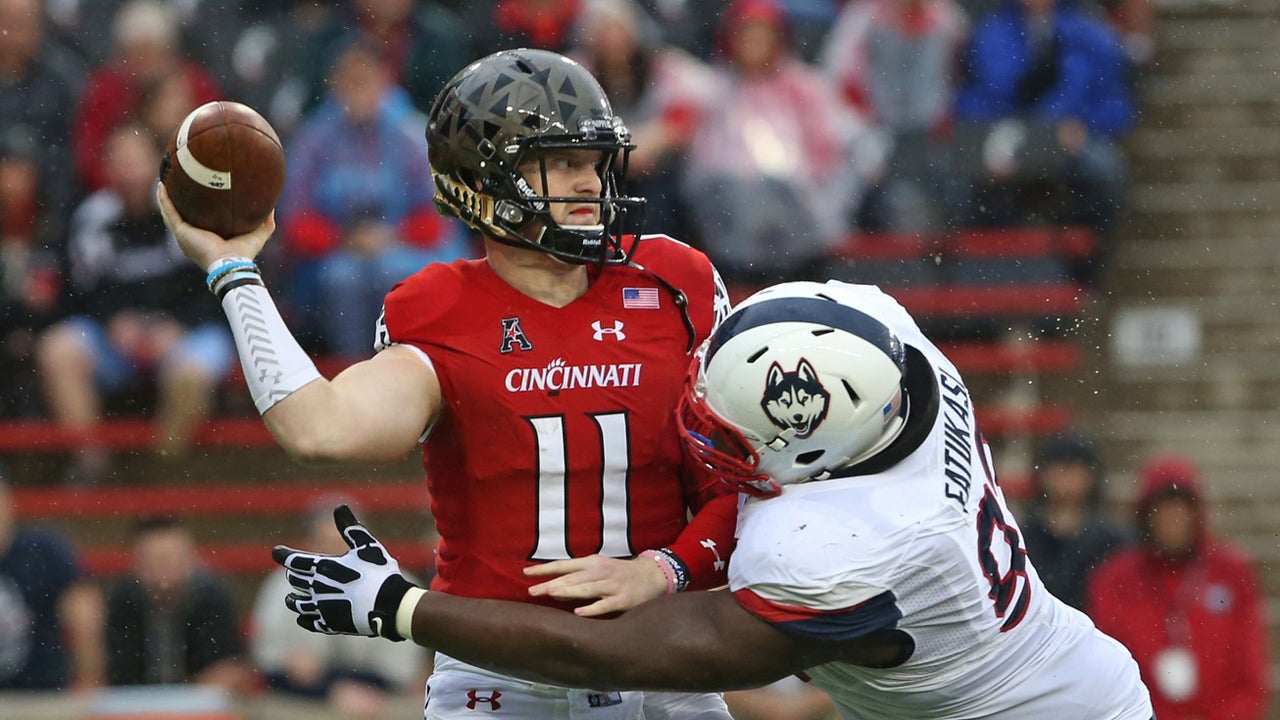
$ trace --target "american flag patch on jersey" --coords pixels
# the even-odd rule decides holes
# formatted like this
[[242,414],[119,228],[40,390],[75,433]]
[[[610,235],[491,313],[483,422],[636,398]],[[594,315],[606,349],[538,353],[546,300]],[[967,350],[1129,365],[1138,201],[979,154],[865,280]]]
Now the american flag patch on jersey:
[[655,288],[628,288],[623,288],[623,307],[627,309],[657,309],[660,307],[659,302],[659,291]]

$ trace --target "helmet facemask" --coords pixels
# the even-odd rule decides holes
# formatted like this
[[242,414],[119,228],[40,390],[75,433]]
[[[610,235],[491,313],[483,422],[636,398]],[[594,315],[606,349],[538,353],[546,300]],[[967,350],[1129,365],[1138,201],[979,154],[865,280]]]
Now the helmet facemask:
[[[621,122],[604,136],[591,132],[561,136],[536,135],[523,142],[515,158],[516,172],[512,174],[514,194],[495,203],[495,223],[517,239],[570,263],[625,263],[628,259],[622,247],[622,235],[639,235],[643,217],[644,200],[626,196],[624,187],[630,152],[634,148]],[[596,170],[602,186],[600,197],[556,196],[536,193],[519,168],[528,165],[526,158],[535,158],[542,189],[548,187],[546,155],[557,150],[598,150],[603,154]],[[596,204],[599,223],[592,225],[559,224],[552,216],[551,203]]]
[[[447,85],[433,107],[428,135],[437,194],[437,207],[500,243],[536,249],[575,264],[620,264],[629,261],[622,247],[622,235],[640,235],[644,200],[626,195],[624,184],[632,146],[629,131],[612,110],[597,82],[580,66],[561,56],[544,51],[518,50],[501,52],[476,62]],[[598,172],[602,188],[598,198],[554,196],[537,193],[521,170],[526,161],[536,157],[543,188],[547,188],[545,154],[558,150],[591,150],[603,153]],[[587,226],[563,225],[552,219],[551,203],[598,204],[599,224]]]
[[715,413],[706,403],[705,384],[702,380],[701,352],[693,361],[676,409],[677,426],[683,440],[684,449],[694,461],[706,468],[722,480],[755,497],[772,497],[781,493],[781,486],[767,475],[759,472],[760,454],[738,429]]

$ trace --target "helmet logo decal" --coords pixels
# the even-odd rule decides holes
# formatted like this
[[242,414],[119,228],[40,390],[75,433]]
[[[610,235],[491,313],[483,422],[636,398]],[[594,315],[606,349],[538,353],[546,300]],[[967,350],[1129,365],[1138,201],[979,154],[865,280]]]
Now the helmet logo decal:
[[794,372],[786,372],[775,360],[768,371],[761,407],[772,422],[779,428],[795,430],[797,439],[807,439],[826,417],[830,395],[820,383],[816,372],[808,360],[802,358]]
[[517,347],[523,351],[533,350],[533,346],[524,333],[520,326],[520,321],[518,317],[510,317],[501,319],[502,327],[502,340],[499,352],[503,354],[511,353]]

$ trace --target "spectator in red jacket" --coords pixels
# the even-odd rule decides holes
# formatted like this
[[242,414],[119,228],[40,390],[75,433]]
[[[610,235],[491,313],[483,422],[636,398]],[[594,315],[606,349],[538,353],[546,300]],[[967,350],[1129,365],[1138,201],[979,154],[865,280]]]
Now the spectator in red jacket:
[[1183,456],[1154,457],[1143,469],[1135,514],[1141,544],[1112,556],[1089,577],[1087,610],[1100,630],[1125,644],[1138,662],[1159,720],[1259,720],[1265,716],[1269,695],[1267,642],[1263,602],[1250,561],[1241,551],[1211,534],[1196,466]]
[[[180,77],[190,93],[187,111],[221,97],[221,90],[208,71],[184,59],[179,52],[179,34],[176,19],[168,6],[155,0],[132,0],[118,10],[113,27],[114,54],[112,59],[90,76],[79,106],[73,132],[73,151],[75,168],[86,190],[95,191],[105,187],[107,179],[103,158],[106,141],[112,130],[126,120],[139,118],[140,110],[154,91],[172,75]],[[175,128],[157,128],[158,139],[166,143]]]

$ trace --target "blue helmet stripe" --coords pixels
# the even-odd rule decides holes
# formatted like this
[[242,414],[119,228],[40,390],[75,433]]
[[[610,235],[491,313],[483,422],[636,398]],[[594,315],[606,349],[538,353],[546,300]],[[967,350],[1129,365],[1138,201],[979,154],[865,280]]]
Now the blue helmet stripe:
[[753,328],[780,322],[797,322],[821,325],[848,332],[867,341],[879,349],[900,368],[905,368],[904,351],[901,341],[886,325],[866,314],[836,301],[815,298],[795,297],[784,297],[757,302],[735,311],[728,316],[711,338],[703,364],[709,364],[720,348],[730,339]]

